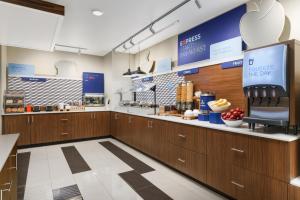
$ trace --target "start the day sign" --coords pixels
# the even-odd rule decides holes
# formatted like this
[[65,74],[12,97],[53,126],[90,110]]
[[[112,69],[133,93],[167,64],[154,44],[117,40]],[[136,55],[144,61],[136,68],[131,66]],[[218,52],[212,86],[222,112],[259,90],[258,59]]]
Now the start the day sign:
[[210,59],[217,59],[231,56],[240,55],[242,51],[242,41],[239,26],[241,17],[246,13],[246,5],[242,5],[224,14],[202,24],[188,31],[183,33],[178,36],[178,65],[182,65],[199,61]]

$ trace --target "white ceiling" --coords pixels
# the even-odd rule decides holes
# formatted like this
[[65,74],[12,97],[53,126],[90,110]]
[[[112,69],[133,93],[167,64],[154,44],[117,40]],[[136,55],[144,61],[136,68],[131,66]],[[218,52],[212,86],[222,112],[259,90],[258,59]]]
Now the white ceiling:
[[[155,19],[183,1],[184,0],[47,0],[54,3],[60,4],[65,6],[65,15],[63,23],[55,43],[59,44],[86,48],[88,49],[81,53],[103,56],[110,52],[114,47],[148,24]],[[157,30],[177,20],[181,20],[178,24],[164,31],[141,44],[141,50],[153,45],[161,41],[177,34],[185,31],[199,24],[223,13],[248,1],[249,0],[199,0],[203,7],[199,10],[193,1],[192,1],[175,12],[159,24],[154,27]],[[105,14],[100,17],[93,16],[90,11],[94,9],[98,9]],[[64,48],[55,48],[58,50],[73,51],[75,50]],[[222,27],[215,31],[222,31]],[[136,37],[135,41],[141,40]],[[145,35],[150,34],[145,32]]]

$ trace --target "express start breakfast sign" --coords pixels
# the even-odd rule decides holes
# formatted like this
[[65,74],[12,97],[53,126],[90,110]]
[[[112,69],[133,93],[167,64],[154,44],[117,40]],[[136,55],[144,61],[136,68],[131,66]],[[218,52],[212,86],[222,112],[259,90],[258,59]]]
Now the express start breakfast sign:
[[202,24],[188,31],[183,33],[178,36],[178,65],[182,65],[200,61],[210,59],[216,59],[238,55],[240,55],[242,51],[242,41],[239,26],[240,20],[246,12],[246,5],[242,5],[224,14]]

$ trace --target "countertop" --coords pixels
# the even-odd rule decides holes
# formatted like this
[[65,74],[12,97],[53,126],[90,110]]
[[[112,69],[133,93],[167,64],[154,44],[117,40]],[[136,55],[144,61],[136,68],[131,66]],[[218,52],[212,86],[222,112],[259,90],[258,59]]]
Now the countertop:
[[196,120],[185,120],[179,117],[167,116],[150,115],[141,113],[132,112],[128,112],[121,109],[115,109],[111,111],[122,113],[138,116],[154,119],[162,120],[172,122],[184,124],[189,125],[218,130],[246,135],[264,138],[282,141],[287,142],[292,142],[297,140],[300,138],[300,134],[296,135],[291,135],[279,132],[265,133],[263,132],[263,128],[258,128],[254,131],[251,129],[249,129],[247,124],[243,124],[240,128],[237,128],[229,127],[225,125],[211,124],[212,123]]
[[31,115],[48,114],[59,114],[74,113],[78,113],[95,112],[100,112],[111,111],[105,108],[102,109],[88,110],[79,110],[63,111],[48,111],[36,112],[32,112],[16,113],[3,113],[2,116],[6,116],[23,115]]
[[19,136],[19,134],[9,134],[7,135],[0,135],[0,171],[1,171],[5,164],[12,150],[16,143]]

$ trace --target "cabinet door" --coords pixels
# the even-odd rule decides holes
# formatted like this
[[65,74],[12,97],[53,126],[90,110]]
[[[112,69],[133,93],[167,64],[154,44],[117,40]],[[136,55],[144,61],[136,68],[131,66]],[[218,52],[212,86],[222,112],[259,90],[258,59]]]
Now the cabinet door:
[[278,180],[262,175],[256,173],[242,168],[236,167],[232,167],[232,178],[231,183],[234,188],[234,193],[233,197],[239,200],[251,200],[255,199],[264,200],[287,200],[288,194],[288,184]]
[[58,128],[57,137],[56,139],[59,141],[65,141],[70,140],[75,138],[75,126],[74,128],[75,122],[75,116],[73,113],[69,113],[67,114],[61,114],[57,115]]
[[119,139],[120,122],[120,114],[115,112],[111,114],[111,120],[110,127],[112,136],[118,139]]
[[299,200],[300,198],[300,188],[292,185],[289,185],[288,188],[288,200]]
[[232,167],[232,163],[231,142],[232,138],[231,134],[226,133],[214,130],[208,130],[207,133],[207,184],[215,188],[220,191],[232,196],[233,192],[233,187],[231,183],[232,176],[231,171]]
[[267,139],[251,137],[249,139],[249,155],[248,166],[247,168],[254,171],[286,182],[290,182],[290,178],[289,159],[289,154],[288,143],[284,142]]
[[93,129],[94,122],[93,124],[94,120],[93,113],[76,113],[75,116],[75,139],[88,138],[93,137],[94,135],[94,127]]
[[1,171],[0,172],[0,190],[2,190],[2,199],[0,200],[10,200],[11,194],[9,190],[11,182],[10,172],[9,168],[10,168],[9,162],[6,162]]
[[53,142],[58,140],[57,135],[58,135],[57,120],[57,115],[53,114],[38,114],[34,115],[31,115],[31,140],[32,144],[36,144]]
[[108,112],[96,112],[92,114],[94,115],[94,137],[105,136],[111,135],[110,134],[110,113]]
[[17,115],[15,116],[3,116],[3,126],[4,134],[8,134],[19,133],[20,135],[19,139],[18,140],[18,146],[31,144],[30,127],[30,115]]

